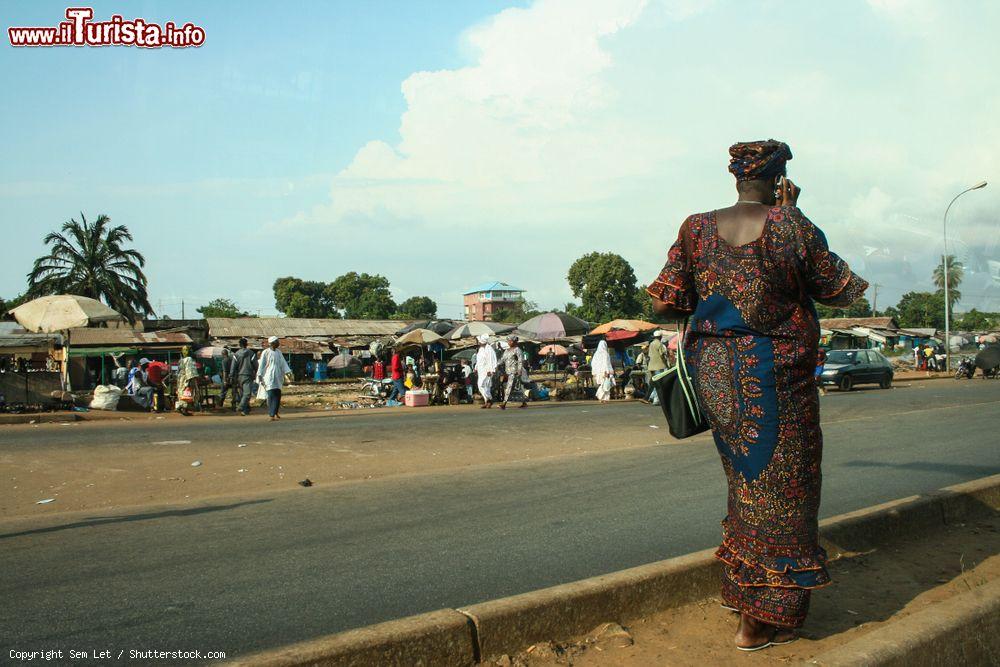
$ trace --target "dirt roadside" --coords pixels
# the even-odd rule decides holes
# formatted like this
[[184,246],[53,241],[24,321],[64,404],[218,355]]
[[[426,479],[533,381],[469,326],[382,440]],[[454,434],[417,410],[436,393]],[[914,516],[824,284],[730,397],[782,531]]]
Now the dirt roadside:
[[550,665],[637,667],[651,665],[690,666],[741,664],[800,664],[876,629],[996,579],[1000,573],[1000,516],[957,525],[868,553],[844,556],[830,563],[833,584],[813,594],[811,612],[798,642],[750,654],[739,652],[732,645],[739,617],[720,608],[718,598],[673,609],[630,624],[625,629],[612,623],[568,642],[538,644],[512,658],[505,657],[486,664],[543,666]]

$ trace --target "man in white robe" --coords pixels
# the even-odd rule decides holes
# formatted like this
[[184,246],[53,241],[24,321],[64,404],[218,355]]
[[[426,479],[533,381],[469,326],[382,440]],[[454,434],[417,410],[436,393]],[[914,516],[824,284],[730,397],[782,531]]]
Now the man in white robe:
[[268,339],[269,347],[262,352],[258,366],[257,381],[266,391],[268,409],[271,421],[280,419],[280,413],[281,390],[286,375],[292,372],[282,353],[278,350],[279,339],[273,336]]
[[489,339],[487,335],[483,335],[478,338],[479,346],[476,357],[475,366],[478,388],[484,400],[483,408],[492,408],[492,394],[493,376],[498,366],[498,361],[495,350],[489,344]]

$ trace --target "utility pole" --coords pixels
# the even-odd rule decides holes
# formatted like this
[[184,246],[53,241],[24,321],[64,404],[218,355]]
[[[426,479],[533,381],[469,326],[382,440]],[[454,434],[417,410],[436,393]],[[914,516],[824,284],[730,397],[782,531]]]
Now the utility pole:
[[877,317],[877,305],[878,291],[881,285],[877,283],[872,285],[873,291],[872,307],[872,311],[873,317]]
[[185,304],[183,299],[182,298],[181,309],[181,320],[185,320],[186,319],[185,314]]

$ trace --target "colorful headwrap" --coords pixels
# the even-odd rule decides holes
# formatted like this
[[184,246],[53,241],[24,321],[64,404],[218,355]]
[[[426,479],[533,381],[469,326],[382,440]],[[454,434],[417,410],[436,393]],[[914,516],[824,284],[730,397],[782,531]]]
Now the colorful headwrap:
[[783,142],[770,139],[765,141],[743,142],[735,144],[729,148],[730,158],[729,171],[740,181],[758,180],[786,174],[786,162],[792,158],[792,154],[788,145]]

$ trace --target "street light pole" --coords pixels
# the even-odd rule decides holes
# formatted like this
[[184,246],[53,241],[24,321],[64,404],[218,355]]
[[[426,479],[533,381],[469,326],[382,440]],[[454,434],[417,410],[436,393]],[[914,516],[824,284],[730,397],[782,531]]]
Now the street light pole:
[[961,192],[953,198],[946,209],[943,220],[944,255],[942,260],[943,270],[945,305],[945,340],[946,372],[950,374],[950,288],[948,272],[947,225],[947,219],[950,209],[957,199],[966,193],[975,190],[981,189],[987,187],[987,182],[984,180],[969,188]]

